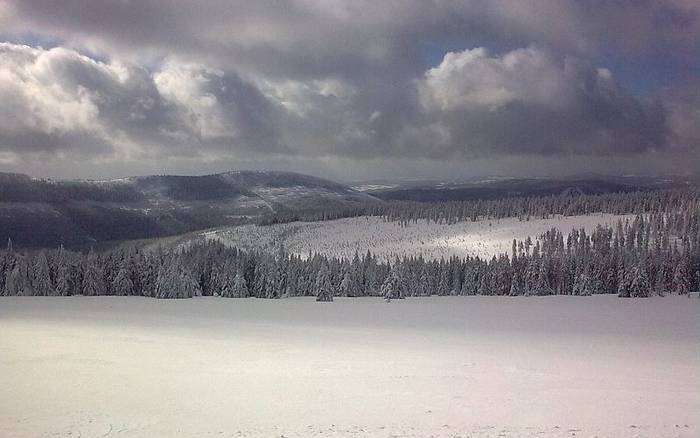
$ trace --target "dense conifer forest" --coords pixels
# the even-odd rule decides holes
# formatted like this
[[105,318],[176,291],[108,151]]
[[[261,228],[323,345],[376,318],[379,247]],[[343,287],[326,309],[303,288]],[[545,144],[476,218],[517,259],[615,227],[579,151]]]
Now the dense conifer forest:
[[13,249],[11,242],[0,254],[0,294],[7,295],[66,296],[71,295],[132,295],[162,298],[186,298],[198,296],[277,298],[315,295],[319,301],[332,301],[334,296],[381,296],[388,300],[412,296],[447,295],[571,295],[616,294],[622,297],[644,297],[669,294],[687,294],[700,288],[700,210],[696,192],[670,191],[568,198],[512,199],[472,203],[402,204],[400,209],[383,211],[387,220],[409,221],[424,218],[436,221],[473,220],[478,217],[518,216],[523,220],[555,214],[578,214],[600,211],[619,213],[638,212],[634,220],[619,222],[613,227],[599,226],[591,232],[573,230],[566,235],[556,228],[532,239],[513,241],[511,253],[485,260],[478,258],[425,260],[420,254],[386,263],[369,253],[357,254],[350,260],[330,258],[317,254],[302,257],[287,253],[281,246],[277,254],[246,252],[213,241],[174,250],[159,249],[146,251],[135,247],[123,247],[100,253],[78,253],[63,249],[24,251]]
[[547,218],[554,215],[579,215],[595,213],[627,214],[658,213],[669,213],[700,208],[700,194],[697,186],[686,189],[679,189],[586,195],[562,196],[516,196],[490,200],[482,200],[434,202],[394,201],[379,203],[362,203],[355,206],[331,209],[327,208],[319,208],[297,211],[279,212],[262,217],[257,223],[261,225],[299,221],[318,221],[361,216],[379,216],[388,220],[406,223],[424,219],[438,223],[455,223],[461,221],[474,221],[484,219],[498,219],[510,217],[517,217],[524,221],[533,218]]

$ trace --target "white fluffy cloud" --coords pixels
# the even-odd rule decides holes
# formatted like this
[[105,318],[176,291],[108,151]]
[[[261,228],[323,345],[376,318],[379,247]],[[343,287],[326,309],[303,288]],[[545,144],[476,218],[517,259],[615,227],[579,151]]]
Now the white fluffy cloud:
[[0,51],[0,149],[17,153],[76,151],[80,154],[96,154],[119,159],[137,156],[184,155],[225,150],[230,155],[256,147],[265,152],[275,147],[274,133],[269,123],[271,108],[265,97],[254,87],[233,74],[228,74],[197,64],[168,60],[154,74],[138,66],[116,62],[100,62],[72,50],[63,48],[44,49],[6,43],[1,43]]
[[441,63],[427,72],[423,81],[420,85],[422,102],[427,108],[446,111],[458,108],[480,107],[496,110],[512,102],[520,102],[557,108],[561,108],[571,103],[573,96],[572,90],[578,86],[568,74],[566,63],[559,65],[545,53],[533,48],[515,50],[500,57],[492,57],[484,47],[455,53],[447,53]]
[[665,148],[665,114],[663,108],[651,102],[644,102],[629,95],[617,84],[609,70],[595,67],[576,58],[568,57],[558,60],[541,49],[531,47],[511,51],[501,55],[491,55],[483,48],[447,53],[439,65],[427,71],[418,84],[421,105],[428,119],[440,121],[452,141],[450,149],[455,155],[478,156],[501,153],[516,154],[536,153],[550,155],[554,154],[613,155]]
[[[4,116],[0,126],[0,149],[17,153],[37,151],[74,151],[116,159],[165,156],[236,157],[275,154],[368,158],[396,156],[436,159],[482,157],[513,154],[627,154],[665,147],[666,130],[664,109],[629,96],[617,84],[608,70],[595,68],[574,58],[557,59],[545,51],[531,47],[493,56],[484,48],[447,53],[439,65],[390,89],[359,87],[340,79],[248,82],[235,73],[171,57],[152,70],[118,61],[98,61],[67,48],[42,49],[4,43],[0,47],[0,111]],[[679,114],[675,116],[676,126],[684,126]]]
[[104,75],[116,79],[116,74],[104,65],[100,65],[85,57],[64,49],[56,49],[48,51],[4,43],[0,43],[0,133],[4,138],[20,136],[28,132],[33,132],[47,136],[62,136],[75,132],[93,133],[99,130],[98,121],[98,110],[93,93],[85,87],[61,80],[65,76],[66,64],[73,63],[77,65],[86,64],[99,75]]

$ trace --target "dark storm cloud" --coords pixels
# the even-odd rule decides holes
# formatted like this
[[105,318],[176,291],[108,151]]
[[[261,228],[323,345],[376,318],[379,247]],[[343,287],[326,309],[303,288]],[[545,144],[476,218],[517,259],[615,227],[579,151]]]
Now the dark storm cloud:
[[[501,157],[641,156],[647,153],[697,154],[697,102],[697,82],[689,81],[684,92],[646,93],[657,98],[635,96],[604,60],[643,70],[645,60],[668,61],[682,78],[695,75],[700,52],[700,4],[693,0],[584,1],[576,0],[458,0],[314,1],[261,2],[212,0],[206,3],[177,0],[110,1],[66,0],[61,2],[24,0],[0,2],[0,28],[8,41],[24,41],[29,45],[5,44],[0,50],[0,163],[27,159],[32,154],[75,154],[109,161],[152,160],[154,170],[162,157],[198,158],[205,161],[249,159],[277,161],[282,157],[334,160],[402,157],[415,160],[494,159]],[[36,41],[55,41],[56,48],[45,50]]]
[[58,3],[48,0],[7,1],[5,26],[20,31],[44,31],[71,41],[133,53],[160,52],[164,50],[203,56],[236,56],[231,62],[265,70],[268,75],[282,67],[283,74],[304,74],[308,75],[357,73],[368,66],[382,63],[411,65],[420,62],[420,42],[463,41],[465,48],[484,44],[490,40],[516,48],[534,43],[550,47],[558,47],[566,52],[607,50],[617,48],[638,52],[659,51],[678,55],[683,51],[696,52],[700,29],[700,6],[693,0],[582,1],[578,0],[388,0],[379,2],[367,0],[346,1],[324,0],[317,1],[255,2],[244,0],[209,0],[204,8],[200,2],[177,0],[108,1],[66,0]]

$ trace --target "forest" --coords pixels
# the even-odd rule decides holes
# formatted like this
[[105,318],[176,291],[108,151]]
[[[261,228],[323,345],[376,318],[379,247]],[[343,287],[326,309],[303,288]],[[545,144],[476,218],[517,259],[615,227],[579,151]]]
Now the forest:
[[6,250],[0,251],[0,295],[66,296],[73,295],[131,295],[161,298],[188,298],[198,296],[277,298],[314,295],[320,301],[332,301],[334,297],[378,296],[388,300],[414,296],[479,295],[502,295],[519,296],[616,294],[621,297],[644,297],[669,294],[687,294],[700,288],[700,210],[695,192],[673,191],[570,198],[553,198],[551,203],[515,198],[506,200],[470,203],[451,203],[386,212],[386,219],[407,221],[427,217],[433,220],[467,220],[475,215],[495,217],[516,215],[527,221],[529,216],[594,211],[637,212],[636,218],[609,227],[599,226],[588,234],[583,228],[565,234],[556,229],[523,241],[513,241],[511,253],[485,260],[475,257],[426,260],[419,254],[388,262],[381,261],[370,252],[355,255],[352,259],[329,258],[319,254],[291,255],[281,246],[275,254],[229,248],[218,242],[199,243],[185,248],[145,250],[130,245],[103,252],[78,253],[61,248],[37,251],[15,250],[9,240]]
[[700,192],[696,186],[686,189],[655,190],[568,196],[556,195],[534,196],[515,196],[486,200],[425,202],[409,201],[397,201],[365,203],[337,208],[312,208],[304,210],[277,212],[262,217],[256,222],[261,225],[299,221],[319,221],[362,216],[379,216],[391,221],[406,223],[424,219],[437,223],[447,223],[516,217],[522,220],[528,220],[532,218],[546,218],[556,215],[582,215],[594,213],[606,213],[617,214],[668,213],[681,210],[700,208]]

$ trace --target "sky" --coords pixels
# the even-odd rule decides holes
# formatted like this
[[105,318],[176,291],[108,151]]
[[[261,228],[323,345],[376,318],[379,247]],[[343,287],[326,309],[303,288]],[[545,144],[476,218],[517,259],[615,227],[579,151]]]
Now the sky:
[[490,175],[513,176],[565,175],[588,172],[615,174],[697,172],[700,167],[700,3],[696,0],[384,0],[194,1],[172,0],[0,0],[0,170],[54,178],[105,178],[150,174],[204,174],[243,169],[291,170],[346,181],[401,178],[466,178]]

